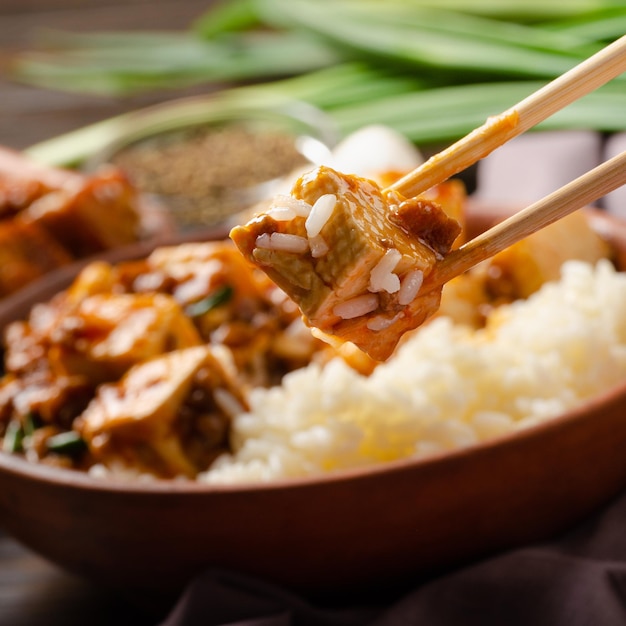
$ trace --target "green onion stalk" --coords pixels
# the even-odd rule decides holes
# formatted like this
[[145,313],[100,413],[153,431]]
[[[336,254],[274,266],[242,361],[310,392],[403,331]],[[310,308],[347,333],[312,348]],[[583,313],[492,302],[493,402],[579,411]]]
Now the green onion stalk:
[[[619,0],[457,0],[228,0],[211,7],[183,32],[123,32],[87,34],[47,33],[38,50],[16,56],[11,70],[15,80],[50,88],[124,98],[141,91],[202,85],[214,96],[197,101],[186,99],[139,113],[125,114],[34,146],[28,152],[34,157],[53,165],[73,165],[93,155],[114,135],[128,125],[158,128],[167,127],[168,119],[200,116],[202,109],[223,110],[252,103],[267,106],[295,100],[305,101],[327,112],[342,136],[368,124],[387,124],[421,146],[454,141],[566,71],[626,32],[626,3]],[[626,76],[621,76],[545,121],[539,129],[589,129],[608,133],[626,129]]]

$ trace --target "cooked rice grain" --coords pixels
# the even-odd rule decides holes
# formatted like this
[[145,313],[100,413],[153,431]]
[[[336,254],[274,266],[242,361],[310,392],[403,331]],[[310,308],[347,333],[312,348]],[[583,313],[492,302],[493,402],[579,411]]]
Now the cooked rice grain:
[[324,256],[328,253],[330,249],[327,243],[321,235],[317,235],[309,239],[309,243],[311,252],[313,258],[319,258]]
[[411,304],[417,295],[423,283],[424,276],[422,270],[414,270],[410,272],[402,279],[398,296],[398,304],[405,306]]
[[312,209],[312,205],[305,201],[286,194],[277,194],[273,199],[272,204],[272,208],[289,208],[297,215],[301,217],[308,217]]
[[390,327],[403,316],[402,311],[393,317],[389,318],[382,316],[377,316],[369,320],[366,324],[367,328],[375,332],[378,332]]
[[317,199],[312,208],[310,213],[305,222],[305,227],[309,238],[313,238],[320,234],[321,231],[332,215],[337,202],[337,197],[333,194],[324,194]]
[[280,233],[276,232],[271,234],[265,233],[258,236],[255,243],[257,247],[266,249],[277,250],[299,254],[306,252],[309,248],[308,240],[303,237],[286,233]]
[[365,294],[345,301],[336,305],[333,309],[334,314],[343,319],[353,319],[367,314],[375,310],[378,306],[378,297],[373,294]]
[[373,292],[387,291],[389,293],[394,293],[400,290],[400,281],[397,275],[393,274],[393,271],[402,257],[401,253],[397,250],[393,249],[388,249],[378,263],[373,268],[370,273],[370,279],[369,290]]
[[298,215],[292,208],[288,207],[283,207],[279,206],[277,207],[272,207],[267,211],[267,215],[276,221],[291,221]]

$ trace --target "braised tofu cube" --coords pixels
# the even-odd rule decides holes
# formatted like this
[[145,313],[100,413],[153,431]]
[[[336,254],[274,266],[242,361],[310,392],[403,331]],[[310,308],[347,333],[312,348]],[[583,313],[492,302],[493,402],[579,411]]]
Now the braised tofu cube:
[[36,200],[27,208],[22,211],[19,218],[29,223],[36,223],[46,230],[77,257],[85,257],[97,252],[132,243],[140,238],[140,221],[137,203],[137,193],[126,178],[120,171],[111,169],[96,174],[87,178],[81,178],[59,189],[46,194]]
[[193,324],[173,298],[164,294],[97,294],[86,298],[60,316],[51,334],[53,341],[48,357],[54,370],[62,374],[80,374],[87,377],[95,384],[119,377],[134,364],[173,350],[201,344],[201,340]]
[[328,167],[321,167],[299,178],[289,196],[277,196],[268,210],[258,215],[245,225],[233,228],[231,237],[245,257],[258,266],[298,304],[308,324],[343,341],[351,341],[376,360],[384,360],[392,353],[402,334],[418,326],[439,307],[440,287],[421,294],[420,287],[435,265],[451,247],[460,230],[458,223],[447,216],[437,204],[426,199],[408,200],[396,193],[384,193],[376,183],[367,179],[342,174]]
[[64,248],[43,229],[36,224],[25,224],[15,220],[0,221],[0,297],[11,294],[50,271],[72,262],[73,258]]
[[230,421],[234,415],[245,408],[244,400],[228,370],[213,350],[207,346],[198,346],[172,352],[136,365],[128,371],[120,381],[100,386],[97,394],[79,419],[81,432],[95,458],[103,463],[118,462],[165,477],[184,475],[192,477],[199,471],[206,469],[217,455],[227,450]]
[[577,211],[536,232],[499,253],[487,261],[490,291],[495,294],[508,295],[511,299],[526,298],[539,289],[546,282],[559,279],[563,263],[568,260],[575,259],[594,264],[600,259],[609,257],[609,245],[592,227],[584,211]]

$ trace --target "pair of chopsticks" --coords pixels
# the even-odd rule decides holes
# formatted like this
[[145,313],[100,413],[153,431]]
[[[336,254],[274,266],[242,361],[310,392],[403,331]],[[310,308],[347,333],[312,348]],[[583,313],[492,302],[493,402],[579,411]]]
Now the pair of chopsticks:
[[[498,116],[490,118],[481,126],[448,148],[430,158],[422,165],[389,187],[407,197],[414,197],[472,165],[509,140],[531,128],[564,107],[594,90],[626,71],[626,39],[625,35]],[[446,256],[434,269],[428,281],[433,286],[440,285],[513,244],[574,211],[595,201],[626,183],[626,152],[623,152],[466,243]]]

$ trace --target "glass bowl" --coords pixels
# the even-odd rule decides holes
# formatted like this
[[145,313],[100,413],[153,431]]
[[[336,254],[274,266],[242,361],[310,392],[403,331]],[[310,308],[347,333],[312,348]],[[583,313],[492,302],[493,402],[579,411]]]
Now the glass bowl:
[[137,188],[160,210],[169,216],[176,231],[183,232],[237,221],[237,215],[274,194],[285,176],[314,167],[327,161],[338,138],[333,122],[320,110],[304,102],[288,101],[261,103],[212,95],[174,101],[138,112],[120,127],[108,145],[85,163],[85,169],[92,170],[111,164],[122,169]]

